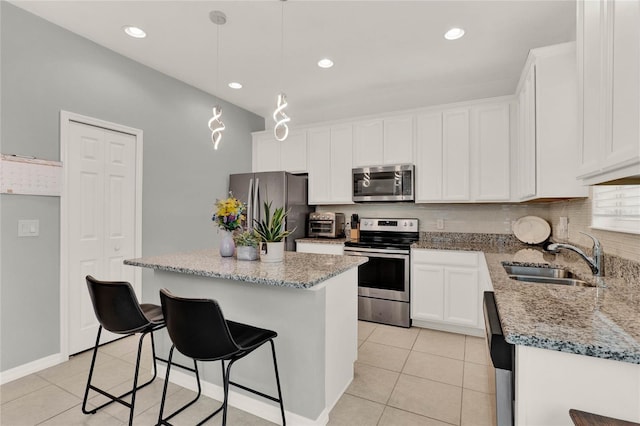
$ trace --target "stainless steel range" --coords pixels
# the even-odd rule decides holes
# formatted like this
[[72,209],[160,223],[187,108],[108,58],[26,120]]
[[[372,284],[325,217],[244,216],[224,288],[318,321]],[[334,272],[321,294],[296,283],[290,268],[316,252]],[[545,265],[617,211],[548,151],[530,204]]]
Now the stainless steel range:
[[386,218],[361,218],[360,223],[360,240],[345,242],[344,255],[365,256],[369,258],[368,262],[359,266],[358,283],[358,319],[405,327],[410,327],[410,245],[419,240],[418,219]]

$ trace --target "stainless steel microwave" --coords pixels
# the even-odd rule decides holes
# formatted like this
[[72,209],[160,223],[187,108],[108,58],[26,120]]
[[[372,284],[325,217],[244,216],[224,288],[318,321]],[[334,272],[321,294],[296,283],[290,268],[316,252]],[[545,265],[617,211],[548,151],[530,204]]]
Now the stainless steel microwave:
[[414,165],[410,164],[399,165],[357,168],[352,169],[352,186],[353,196],[352,198],[354,202],[377,202],[400,201],[414,201]]

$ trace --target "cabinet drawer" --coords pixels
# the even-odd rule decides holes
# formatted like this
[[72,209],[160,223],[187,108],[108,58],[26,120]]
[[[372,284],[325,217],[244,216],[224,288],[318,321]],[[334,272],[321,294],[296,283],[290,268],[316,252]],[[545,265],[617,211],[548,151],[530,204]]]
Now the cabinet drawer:
[[479,254],[476,252],[464,252],[460,251],[438,250],[414,249],[411,252],[412,262],[436,264],[441,265],[451,265],[462,266],[477,267],[479,262]]

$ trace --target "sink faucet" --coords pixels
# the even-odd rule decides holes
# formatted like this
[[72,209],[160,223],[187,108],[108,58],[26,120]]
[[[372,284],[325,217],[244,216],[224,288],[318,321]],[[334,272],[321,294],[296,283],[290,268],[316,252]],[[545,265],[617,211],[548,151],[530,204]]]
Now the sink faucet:
[[555,243],[549,244],[546,248],[546,250],[552,253],[558,253],[558,249],[565,249],[573,251],[583,258],[587,263],[595,276],[604,276],[604,270],[603,253],[601,245],[598,239],[593,235],[582,232],[579,232],[589,237],[593,240],[593,257],[589,257],[586,253],[577,247],[569,244],[559,243]]

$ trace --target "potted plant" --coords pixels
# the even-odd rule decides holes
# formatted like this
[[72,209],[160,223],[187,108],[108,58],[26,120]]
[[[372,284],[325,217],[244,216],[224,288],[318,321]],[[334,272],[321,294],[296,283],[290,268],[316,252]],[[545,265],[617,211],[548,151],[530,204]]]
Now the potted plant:
[[284,256],[284,243],[283,239],[293,232],[285,230],[285,220],[288,213],[284,211],[284,207],[276,208],[272,215],[271,210],[272,202],[264,202],[264,218],[261,220],[254,219],[254,231],[260,238],[263,243],[261,249],[261,260],[265,262],[279,262],[283,260]]
[[258,251],[258,247],[260,243],[260,237],[254,232],[245,229],[243,232],[235,234],[233,238],[236,246],[236,256],[238,260],[248,260],[250,261],[258,259],[259,252]]

